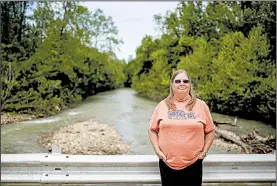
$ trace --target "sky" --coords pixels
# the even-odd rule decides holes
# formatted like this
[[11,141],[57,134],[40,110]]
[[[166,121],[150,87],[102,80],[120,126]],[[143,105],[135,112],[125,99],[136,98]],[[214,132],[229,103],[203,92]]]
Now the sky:
[[108,1],[101,2],[97,1],[91,2],[83,2],[79,4],[87,7],[91,12],[98,8],[102,10],[106,16],[111,16],[113,20],[119,31],[118,36],[122,39],[124,44],[119,45],[120,51],[114,51],[119,59],[124,59],[127,61],[130,55],[135,56],[135,52],[137,47],[139,47],[144,36],[147,35],[158,36],[158,31],[155,30],[155,24],[153,16],[156,14],[160,14],[165,15],[168,10],[173,11],[177,7],[178,1],[159,2],[155,1],[149,2],[142,1],[134,2],[106,2]]

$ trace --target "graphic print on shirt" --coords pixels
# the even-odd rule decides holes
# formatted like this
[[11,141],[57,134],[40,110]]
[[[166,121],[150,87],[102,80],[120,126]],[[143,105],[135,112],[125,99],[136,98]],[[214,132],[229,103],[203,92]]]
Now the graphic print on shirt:
[[195,113],[193,112],[189,112],[187,113],[182,110],[178,110],[174,111],[168,111],[168,119],[176,119],[180,120],[189,119],[196,119]]

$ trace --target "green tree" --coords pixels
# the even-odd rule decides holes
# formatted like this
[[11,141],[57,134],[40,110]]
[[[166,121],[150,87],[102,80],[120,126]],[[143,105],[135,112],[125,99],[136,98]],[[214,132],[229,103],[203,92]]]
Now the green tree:
[[[100,52],[98,49],[91,47],[91,40],[94,36],[92,31],[97,25],[93,25],[92,20],[102,23],[101,20],[106,18],[102,11],[100,17],[96,17],[84,7],[75,2],[38,2],[30,21],[24,26],[29,28],[29,32],[23,32],[27,38],[34,43],[30,42],[28,50],[35,50],[29,56],[14,50],[9,49],[19,42],[13,39],[13,32],[10,37],[10,43],[6,42],[3,46],[5,48],[4,71],[0,71],[6,76],[3,79],[3,94],[1,99],[5,101],[4,110],[8,112],[29,113],[43,116],[57,113],[74,103],[98,92],[112,89],[122,87],[126,79],[123,69],[124,65],[115,55],[112,51],[106,52]],[[113,25],[111,18],[108,18],[106,24],[101,27],[98,34],[108,37],[110,34],[115,37],[117,28]],[[17,19],[13,20],[12,14],[8,14],[17,26]],[[4,24],[9,26],[12,31],[16,26],[12,27],[5,22]],[[9,4],[8,8],[12,9],[14,6]],[[20,8],[15,10],[20,12]],[[23,14],[26,16],[26,10]]]
[[[153,40],[148,36],[143,40],[137,51],[137,57],[128,64],[128,72],[132,78],[130,83],[134,89],[142,95],[151,99],[157,100],[162,99],[168,90],[164,86],[157,94],[156,87],[160,86],[161,79],[158,75],[162,72],[166,77],[172,75],[172,71],[181,68],[188,70],[197,93],[203,99],[212,107],[212,111],[275,123],[276,87],[275,70],[275,49],[276,27],[275,14],[276,2],[180,2],[174,11],[168,12],[165,16],[159,15],[154,16],[155,21],[162,34],[160,38]],[[160,73],[157,73],[156,63],[161,66]],[[158,81],[154,81],[153,74],[155,74]],[[166,72],[162,71],[166,68]]]
[[32,35],[31,28],[27,21],[31,18],[26,14],[27,10],[31,10],[33,4],[26,2],[1,2],[1,33],[2,37],[1,46],[1,57],[2,61],[1,74],[2,91],[1,98],[1,111],[6,104],[6,103],[12,101],[10,100],[15,98],[14,94],[17,90],[20,84],[17,80],[20,74],[20,68],[21,64],[33,54],[35,49],[33,46],[35,45],[34,41],[31,39]]
[[118,38],[118,32],[117,28],[115,24],[110,16],[105,16],[103,11],[101,9],[97,9],[92,13],[90,15],[90,29],[89,27],[92,37],[92,46],[102,51],[107,51],[109,52],[115,50],[119,44],[122,44],[123,42],[122,40]]
[[276,105],[275,94],[276,85],[272,82],[276,82],[275,77],[274,64],[266,58],[269,53],[269,45],[266,36],[262,32],[262,27],[257,27],[252,29],[247,39],[241,32],[230,33],[223,36],[220,40],[220,47],[218,53],[215,45],[199,39],[195,40],[192,45],[194,53],[187,56],[182,59],[177,68],[184,68],[189,71],[196,85],[196,90],[202,98],[210,103],[214,111],[230,114],[236,114],[244,117],[253,118],[253,112],[257,119],[262,118],[271,122],[276,111],[273,105]]

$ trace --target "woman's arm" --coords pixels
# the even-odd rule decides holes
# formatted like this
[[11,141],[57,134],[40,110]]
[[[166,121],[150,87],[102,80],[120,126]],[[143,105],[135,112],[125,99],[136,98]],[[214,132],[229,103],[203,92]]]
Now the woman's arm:
[[204,142],[204,146],[201,153],[199,154],[199,158],[201,159],[205,158],[214,140],[215,134],[215,130],[214,130],[210,132],[206,134],[205,133]]
[[156,131],[149,129],[149,137],[153,147],[156,154],[159,158],[159,159],[163,159],[165,162],[166,158],[164,154],[160,149],[158,143],[158,133]]

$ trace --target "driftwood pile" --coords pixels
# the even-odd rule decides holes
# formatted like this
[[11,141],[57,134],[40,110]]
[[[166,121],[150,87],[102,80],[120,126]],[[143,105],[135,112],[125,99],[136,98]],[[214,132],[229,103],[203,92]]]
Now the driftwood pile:
[[244,153],[249,154],[260,154],[275,153],[276,149],[276,136],[270,136],[264,137],[259,135],[259,132],[255,129],[248,134],[246,135],[242,135],[240,136],[234,133],[224,129],[219,126],[222,125],[229,125],[233,127],[237,127],[236,122],[237,122],[236,118],[233,123],[229,122],[225,122],[213,121],[216,126],[216,135],[215,135],[217,139],[221,139],[225,141],[236,145],[240,147]]

